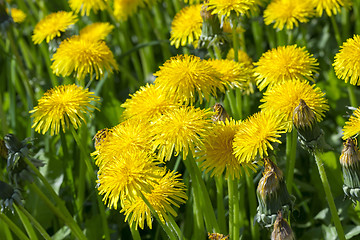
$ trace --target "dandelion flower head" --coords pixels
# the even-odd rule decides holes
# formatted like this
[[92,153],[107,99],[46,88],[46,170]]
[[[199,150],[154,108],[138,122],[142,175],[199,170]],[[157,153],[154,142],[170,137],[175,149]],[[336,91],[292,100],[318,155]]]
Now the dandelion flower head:
[[266,112],[262,111],[254,114],[241,123],[239,131],[236,133],[233,145],[234,149],[234,153],[240,163],[249,163],[255,160],[258,154],[262,159],[264,156],[268,156],[268,149],[273,150],[272,143],[280,143],[282,142],[278,139],[281,135],[280,134],[285,132],[282,120],[278,115],[272,112]]
[[85,121],[85,116],[90,114],[94,109],[98,109],[91,103],[99,101],[99,97],[95,96],[93,92],[89,92],[88,90],[74,84],[72,85],[61,85],[47,91],[42,98],[38,100],[38,106],[34,107],[34,109],[30,111],[34,120],[32,127],[37,132],[44,134],[50,129],[50,135],[58,134],[61,126],[64,133],[66,128],[69,128],[70,123],[76,129],[80,126],[82,121]]
[[202,32],[202,28],[203,20],[200,13],[202,7],[201,3],[196,5],[193,5],[183,8],[180,12],[176,14],[172,22],[171,29],[171,38],[170,36],[171,45],[175,45],[176,48],[179,48],[179,45],[184,46],[187,44],[191,44],[196,41],[200,38]]
[[239,179],[243,171],[247,172],[248,168],[251,169],[255,169],[257,165],[250,163],[239,163],[235,156],[233,152],[233,143],[235,135],[240,129],[240,123],[232,119],[226,119],[224,122],[220,121],[214,124],[214,126],[208,133],[204,138],[203,143],[200,148],[199,152],[196,153],[199,157],[198,161],[202,162],[200,166],[207,172],[212,171],[211,176],[216,176],[218,177],[222,175],[224,171],[226,171],[225,176],[226,178],[231,177],[231,179],[237,178]]
[[236,14],[236,16],[242,15],[246,14],[250,10],[255,7],[255,0],[209,0],[207,4],[208,8],[208,9],[212,14],[216,14],[220,16],[225,16],[226,18],[230,17],[230,15]]
[[258,62],[255,63],[255,74],[257,78],[257,84],[259,89],[262,90],[267,86],[272,87],[273,85],[281,83],[285,81],[292,80],[308,80],[313,81],[313,74],[317,72],[318,64],[317,60],[303,47],[297,47],[297,45],[291,45],[289,46],[281,46],[275,49],[271,49],[262,55]]
[[76,78],[81,80],[85,78],[86,74],[90,74],[91,77],[95,71],[96,79],[103,77],[105,70],[112,72],[112,69],[118,70],[117,64],[114,58],[113,54],[104,41],[94,41],[77,36],[72,37],[61,42],[61,43],[55,54],[53,55],[51,68],[55,75],[69,76],[71,74],[75,71]]
[[153,84],[147,84],[146,86],[142,86],[138,91],[131,95],[130,94],[131,98],[126,100],[124,104],[121,105],[121,107],[125,108],[123,115],[126,119],[134,117],[134,118],[145,119],[150,121],[159,117],[166,112],[180,106],[175,101],[175,97],[170,97],[165,94],[158,88]]
[[358,107],[353,113],[350,117],[348,121],[346,122],[344,127],[343,128],[343,137],[342,137],[344,140],[355,136],[360,133],[360,107]]
[[94,41],[103,40],[105,40],[106,36],[113,30],[114,26],[107,22],[96,22],[98,23],[94,23],[87,26],[82,29],[79,34],[81,38],[90,39]]
[[293,29],[295,25],[297,28],[299,23],[305,23],[309,21],[309,19],[315,15],[314,5],[312,0],[275,0],[270,3],[267,7],[264,12],[264,21],[266,25],[271,25],[269,24],[275,23],[274,28],[281,30],[285,27],[288,29]]
[[335,59],[333,64],[337,77],[344,80],[347,84],[348,80],[352,85],[360,85],[360,67],[359,63],[360,59],[360,35],[354,35],[354,37],[347,40],[341,47],[340,52],[335,55]]
[[138,10],[139,7],[143,7],[144,5],[144,1],[142,0],[114,0],[114,15],[117,20],[125,21]]
[[77,17],[71,12],[60,11],[58,12],[52,13],[48,15],[36,24],[35,28],[34,29],[32,37],[32,41],[36,44],[39,44],[46,39],[47,44],[50,40],[51,40],[61,35],[61,32],[66,32],[64,31],[70,27],[68,26],[75,24],[77,21]]
[[[161,221],[165,224],[168,218],[166,213],[169,213],[174,216],[178,216],[176,212],[173,208],[172,205],[178,208],[180,207],[179,204],[185,203],[187,199],[186,191],[186,187],[184,183],[182,183],[180,177],[181,175],[174,172],[168,171],[165,175],[158,180],[158,182],[153,182],[152,184],[153,190],[149,193],[145,193],[144,196],[148,201],[159,217]],[[150,229],[152,229],[152,217],[151,210],[140,196],[135,196],[134,199],[129,199],[125,200],[121,210],[126,216],[124,221],[129,221],[129,225],[131,226],[135,223],[135,230],[138,226],[142,229],[144,228],[144,224],[145,220]]]
[[[26,16],[26,15],[22,10],[14,8],[11,8],[11,16],[14,22],[17,23],[21,23],[25,20]],[[8,9],[5,10],[9,13]]]
[[161,172],[161,166],[160,168],[156,159],[153,155],[143,151],[129,151],[125,153],[114,157],[99,169],[97,182],[99,186],[98,189],[100,195],[104,195],[102,201],[110,208],[117,209],[119,200],[120,198],[122,206],[126,198],[133,198],[141,192],[144,193],[152,191],[152,182],[157,182],[160,177],[159,172]]
[[191,55],[178,55],[165,62],[163,66],[160,66],[160,70],[153,75],[156,76],[155,85],[170,96],[178,96],[179,101],[186,103],[194,103],[197,92],[201,103],[204,97],[208,100],[211,94],[216,96],[216,89],[225,90],[220,80],[221,74],[212,67],[211,64],[206,61],[201,60],[199,57]]
[[264,93],[264,97],[260,101],[264,103],[260,107],[265,111],[276,112],[280,115],[284,116],[284,120],[286,125],[287,132],[292,130],[292,125],[293,113],[295,108],[299,105],[301,98],[306,104],[314,113],[318,122],[322,121],[325,112],[329,110],[329,106],[323,92],[319,88],[314,85],[310,86],[308,82],[299,81],[298,79],[293,81],[287,81],[272,88],[268,90]]
[[202,142],[201,136],[205,135],[212,125],[211,116],[214,114],[208,109],[193,108],[192,106],[186,107],[185,106],[168,112],[161,117],[154,125],[154,132],[155,138],[153,146],[158,149],[158,155],[160,160],[169,161],[174,151],[177,156],[182,150],[183,156],[185,160],[190,150],[194,156],[195,152],[195,147],[200,146]]
[[314,2],[316,7],[316,11],[319,16],[322,16],[324,10],[328,16],[336,15],[336,14],[341,12],[341,7],[345,7],[348,8],[352,5],[352,1],[350,0],[315,0]]
[[87,15],[87,16],[90,15],[90,10],[93,10],[96,14],[98,10],[103,10],[105,9],[107,5],[106,0],[69,0],[69,3],[70,7],[75,13],[79,13],[80,12],[82,16]]

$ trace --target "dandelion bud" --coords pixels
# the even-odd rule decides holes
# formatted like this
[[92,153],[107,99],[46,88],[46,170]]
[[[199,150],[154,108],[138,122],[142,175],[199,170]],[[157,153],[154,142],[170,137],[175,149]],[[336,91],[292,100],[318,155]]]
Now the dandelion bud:
[[13,187],[5,182],[1,181],[0,182],[0,201],[1,211],[4,211],[5,208],[7,208],[11,210],[13,212],[14,210],[12,206],[14,202],[18,204],[22,204],[21,201],[21,194],[19,189]]
[[229,235],[226,235],[226,236],[222,234],[218,233],[208,233],[208,239],[211,240],[227,240],[229,239]]
[[264,160],[265,164],[265,168],[263,173],[263,177],[260,179],[257,190],[257,194],[259,206],[258,207],[258,212],[255,218],[256,221],[263,225],[263,224],[267,227],[271,226],[275,222],[277,215],[278,211],[286,212],[292,208],[294,197],[289,195],[285,183],[281,169],[276,166],[270,159],[266,158]]
[[284,218],[283,219],[282,212],[280,211],[277,216],[276,220],[274,224],[274,229],[271,235],[271,240],[294,240],[295,238],[295,237],[292,230],[290,226]]
[[340,158],[340,164],[342,165],[344,181],[343,189],[346,196],[349,197],[356,205],[356,200],[360,202],[360,154],[357,148],[356,143],[356,139],[348,138],[344,143],[344,147],[342,151]]
[[225,122],[226,119],[230,119],[230,118],[224,107],[219,103],[216,103],[213,107],[213,109],[215,113],[215,114],[212,118],[213,121],[215,122],[220,121]]

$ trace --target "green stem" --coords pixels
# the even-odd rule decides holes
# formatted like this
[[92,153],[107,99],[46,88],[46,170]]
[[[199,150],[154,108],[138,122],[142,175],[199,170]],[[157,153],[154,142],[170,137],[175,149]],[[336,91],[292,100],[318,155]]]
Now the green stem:
[[224,198],[223,181],[223,177],[221,176],[217,177],[215,177],[215,179],[217,194],[217,216],[221,233],[225,233],[226,231],[225,209],[224,204]]
[[141,237],[138,230],[136,230],[134,224],[130,226],[129,224],[129,227],[131,232],[132,238],[134,240],[141,240]]
[[230,239],[239,239],[240,233],[240,221],[239,216],[240,218],[239,209],[239,200],[238,193],[237,189],[238,183],[237,179],[232,180],[230,176],[227,180],[228,184],[228,188],[229,206],[229,231]]
[[344,233],[339,217],[333,197],[331,191],[330,187],[325,170],[324,165],[321,158],[321,154],[319,150],[316,150],[313,152],[315,159],[319,172],[320,176],[325,192],[328,203],[332,217],[338,236],[340,240],[344,240],[346,239]]
[[286,177],[287,188],[290,195],[292,192],[293,180],[296,158],[297,138],[297,131],[293,128],[292,132],[288,132],[286,136],[286,149],[287,169],[287,179]]
[[247,191],[249,204],[250,220],[250,226],[251,234],[252,238],[251,239],[255,240],[260,239],[259,233],[258,224],[251,224],[254,222],[254,218],[256,214],[257,210],[257,206],[256,193],[255,187],[253,179],[253,175],[251,172],[250,175],[247,175],[246,173],[245,179],[246,177]]
[[336,40],[339,46],[343,45],[342,44],[342,41],[338,26],[335,19],[334,15],[331,15],[330,18],[333,28],[335,35]]
[[236,113],[237,119],[242,119],[243,117],[243,96],[242,92],[240,88],[236,88],[235,90],[235,94],[236,100],[235,104],[237,108],[236,111],[237,109]]
[[239,42],[239,38],[236,30],[237,26],[237,21],[235,17],[234,20],[232,30],[233,43],[234,55],[234,61],[238,62],[238,58]]
[[357,107],[358,107],[357,99],[355,94],[354,89],[355,87],[353,85],[349,84],[348,83],[347,88],[349,96],[349,98],[351,106],[356,108]]
[[25,240],[29,240],[29,239],[23,231],[10,219],[2,212],[0,210],[0,220],[2,220],[12,231],[13,232],[19,237],[19,239]]

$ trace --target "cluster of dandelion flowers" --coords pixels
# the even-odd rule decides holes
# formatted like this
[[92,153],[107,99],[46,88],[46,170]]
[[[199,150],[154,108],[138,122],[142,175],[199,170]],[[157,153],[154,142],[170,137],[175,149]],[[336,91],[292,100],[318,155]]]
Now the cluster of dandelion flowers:
[[[165,175],[158,180],[158,182],[153,182],[152,185],[153,189],[148,193],[143,194],[151,206],[155,211],[161,221],[165,224],[168,218],[166,213],[169,213],[174,216],[177,216],[177,212],[173,209],[172,205],[178,208],[180,207],[179,204],[185,203],[187,199],[186,191],[186,187],[184,183],[182,183],[180,177],[181,175],[174,172],[167,171]],[[152,229],[152,215],[150,209],[141,196],[136,196],[132,199],[125,200],[121,210],[126,216],[124,221],[129,221],[129,225],[131,226],[135,223],[135,230],[138,226],[142,229],[144,228],[144,224],[145,220],[150,229]]]
[[152,147],[151,143],[153,139],[152,128],[151,124],[148,121],[139,119],[130,119],[121,123],[107,131],[106,136],[102,141],[100,145],[96,149],[96,151],[91,155],[96,155],[96,165],[100,167],[110,161],[114,158],[126,152],[131,151],[151,151]]
[[63,131],[71,125],[76,129],[80,126],[82,121],[85,121],[85,116],[90,114],[94,109],[98,109],[91,103],[99,101],[99,97],[95,96],[93,92],[89,92],[88,90],[74,84],[72,85],[61,85],[47,91],[42,98],[38,100],[38,105],[34,109],[30,111],[34,120],[32,127],[37,132],[44,134],[50,129],[50,135],[58,134],[61,126]]
[[[21,23],[26,19],[26,15],[22,10],[14,8],[11,8],[11,16],[14,22],[17,23]],[[9,11],[10,10],[6,9],[7,13],[9,13]]]
[[309,21],[309,19],[315,15],[314,5],[312,0],[275,0],[270,3],[267,7],[264,12],[264,21],[266,25],[270,25],[270,24],[274,23],[274,28],[281,30],[285,27],[288,29],[293,29],[295,25],[297,27],[299,23],[305,23]]
[[91,77],[95,71],[96,79],[103,77],[105,69],[112,73],[113,67],[116,71],[118,68],[117,64],[114,58],[113,54],[104,41],[93,41],[90,39],[86,39],[79,36],[74,36],[70,38],[62,41],[59,47],[51,60],[53,61],[51,68],[55,75],[69,76],[71,74],[75,71],[76,73],[75,75],[77,79],[81,80],[85,78],[86,74],[90,73]]
[[262,55],[258,62],[255,63],[255,74],[257,78],[257,82],[258,88],[262,91],[266,86],[272,87],[272,86],[283,82],[289,80],[308,80],[313,81],[313,74],[317,73],[318,63],[311,53],[310,55],[305,47],[297,47],[297,45],[291,45],[289,46],[281,46],[275,49],[271,49]]
[[97,22],[87,26],[80,30],[79,34],[81,38],[90,39],[94,41],[105,40],[106,36],[113,30],[114,26],[107,22]]
[[212,126],[211,116],[214,114],[208,109],[202,109],[191,106],[186,107],[184,106],[168,112],[159,118],[154,126],[153,130],[155,139],[153,143],[154,148],[158,149],[158,155],[160,160],[169,161],[174,151],[176,156],[182,151],[184,160],[185,160],[190,150],[194,157],[195,151],[195,147],[202,144],[201,136],[205,135]]
[[166,112],[178,107],[180,106],[175,101],[175,97],[170,97],[166,94],[154,84],[148,84],[145,86],[143,86],[128,99],[120,106],[125,108],[123,115],[125,119],[132,118],[146,119],[150,121],[159,117]]
[[36,44],[40,44],[42,42],[46,39],[47,44],[50,40],[51,40],[61,35],[61,32],[66,32],[64,31],[70,27],[68,26],[75,24],[77,21],[77,17],[71,12],[60,11],[58,12],[49,14],[47,16],[37,23],[34,29],[32,37],[32,41]]
[[211,11],[212,14],[216,14],[220,16],[224,16],[227,18],[231,16],[229,15],[235,15],[237,16],[246,14],[252,9],[256,8],[256,1],[254,0],[209,0],[206,4],[208,7],[208,11]]
[[345,124],[344,128],[343,129],[343,137],[342,137],[344,140],[355,136],[360,133],[360,107],[358,107],[353,113]]
[[255,160],[258,155],[261,158],[268,155],[268,148],[272,150],[274,149],[273,144],[282,142],[278,139],[281,135],[280,134],[285,132],[282,120],[277,113],[271,112],[266,112],[262,111],[254,114],[241,123],[239,131],[236,133],[233,145],[235,155],[240,163],[249,163]]
[[360,67],[359,63],[360,59],[360,35],[354,35],[354,37],[348,39],[340,48],[340,52],[335,55],[335,59],[333,64],[337,77],[344,80],[347,83],[349,80],[351,85],[360,85],[360,80],[359,82],[360,74]]
[[260,101],[264,103],[260,107],[265,111],[276,112],[280,115],[284,116],[283,121],[284,119],[287,131],[292,131],[292,126],[293,114],[295,109],[299,104],[301,100],[305,101],[306,105],[314,112],[316,120],[319,122],[322,121],[325,112],[329,110],[329,106],[323,92],[319,88],[314,85],[311,85],[307,82],[295,80],[293,81],[287,81],[275,86],[264,93],[264,97]]
[[[113,4],[114,8],[114,15],[117,20],[125,21],[137,11],[139,7],[143,7],[145,4],[145,2],[144,0],[130,0],[132,1],[126,0],[114,0]],[[146,2],[150,2],[148,1],[146,1]]]
[[341,11],[341,7],[345,7],[348,8],[352,5],[352,1],[350,0],[315,0],[314,2],[316,7],[316,11],[319,16],[322,16],[324,9],[326,13],[329,16],[335,15]]
[[200,13],[202,5],[198,4],[196,5],[192,5],[184,8],[179,12],[175,16],[172,22],[171,27],[171,38],[170,36],[171,45],[175,45],[177,49],[180,45],[184,46],[187,44],[191,44],[196,41],[200,38],[202,32],[202,28],[203,20]]
[[110,208],[117,209],[119,198],[122,205],[126,198],[132,198],[141,193],[150,193],[152,189],[152,183],[158,181],[161,177],[160,173],[162,168],[158,166],[159,163],[153,155],[148,152],[142,151],[128,151],[120,155],[115,156],[105,164],[102,165],[98,172],[98,181],[97,179],[99,194],[104,195],[103,198],[104,203]]
[[79,13],[80,12],[82,16],[86,15],[90,15],[90,10],[93,10],[96,14],[98,10],[104,10],[107,6],[106,0],[69,0],[69,3],[70,7],[75,13]]
[[197,92],[201,103],[205,97],[208,101],[211,94],[216,96],[217,89],[224,91],[224,88],[220,80],[221,74],[212,67],[211,64],[206,61],[201,60],[199,57],[191,55],[178,55],[165,62],[163,66],[160,66],[160,70],[153,74],[158,77],[155,80],[155,85],[170,96],[177,96],[178,100],[185,103],[194,103],[196,96]]
[[212,171],[211,176],[220,177],[226,169],[225,177],[233,179],[236,178],[240,178],[243,171],[247,172],[248,169],[255,169],[256,165],[252,163],[240,163],[235,157],[233,153],[233,143],[235,135],[240,128],[240,123],[232,119],[226,119],[225,122],[220,121],[214,124],[213,128],[209,130],[208,134],[204,137],[203,144],[199,147],[199,151],[196,153],[198,157],[199,155],[198,161],[201,162],[200,166],[207,172]]

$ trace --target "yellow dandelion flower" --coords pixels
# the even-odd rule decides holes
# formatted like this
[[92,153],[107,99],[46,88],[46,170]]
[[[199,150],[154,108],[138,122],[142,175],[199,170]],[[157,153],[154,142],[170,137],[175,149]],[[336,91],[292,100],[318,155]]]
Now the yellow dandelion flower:
[[295,25],[297,28],[300,23],[305,23],[309,21],[309,19],[315,15],[314,5],[312,0],[275,0],[270,3],[267,7],[264,12],[264,21],[266,25],[271,25],[269,24],[275,23],[274,28],[281,30],[285,27],[288,29],[293,29]]
[[138,10],[139,7],[143,7],[144,5],[144,1],[142,0],[114,0],[114,15],[117,20],[125,21]]
[[276,112],[280,115],[284,116],[283,120],[285,121],[287,132],[292,130],[292,125],[293,114],[295,109],[299,104],[302,99],[306,104],[314,113],[318,122],[322,121],[325,112],[329,110],[329,106],[323,92],[319,88],[314,85],[310,86],[308,82],[302,82],[298,80],[296,81],[287,81],[268,90],[264,93],[264,97],[259,101],[264,102],[260,107],[265,111]]
[[61,126],[63,131],[71,125],[76,129],[80,126],[82,121],[86,122],[85,115],[89,115],[96,107],[91,104],[92,101],[96,102],[99,101],[99,97],[95,96],[93,92],[89,92],[88,90],[74,84],[72,85],[61,85],[47,91],[42,98],[38,100],[38,106],[29,112],[33,114],[30,116],[34,118],[34,123],[31,127],[37,132],[44,134],[50,129],[50,135],[58,134]]
[[151,142],[153,140],[153,136],[151,132],[151,127],[150,122],[139,119],[130,119],[119,124],[108,131],[106,135],[101,144],[97,147],[95,152],[91,154],[96,156],[96,163],[100,168],[115,157],[129,151],[150,151],[152,147]]
[[178,96],[179,101],[186,103],[193,103],[196,97],[196,93],[198,93],[201,104],[204,97],[208,100],[211,94],[216,96],[217,87],[224,92],[224,88],[220,80],[220,73],[215,70],[207,61],[202,61],[199,57],[191,55],[178,55],[165,62],[163,66],[160,66],[160,70],[153,75],[156,76],[155,85],[170,96]]
[[262,159],[264,156],[268,156],[268,148],[273,150],[272,143],[281,143],[280,139],[279,141],[280,134],[285,132],[283,126],[282,119],[276,114],[272,112],[266,112],[262,111],[254,114],[240,124],[240,130],[236,133],[233,145],[234,147],[234,153],[240,163],[248,163],[254,161],[258,154]]
[[89,39],[85,39],[78,36],[74,36],[66,40],[62,41],[59,47],[51,60],[53,61],[51,68],[55,75],[69,76],[71,74],[75,71],[75,75],[77,79],[84,79],[87,73],[89,73],[91,77],[95,71],[96,79],[103,77],[105,69],[111,72],[113,67],[116,71],[118,69],[117,64],[114,58],[113,54],[104,41],[93,41]]
[[340,52],[335,55],[335,59],[333,64],[337,77],[344,80],[347,83],[349,80],[351,85],[360,85],[360,80],[359,82],[360,74],[360,67],[359,63],[360,59],[360,35],[354,35],[354,37],[348,39],[340,48]]
[[82,29],[79,34],[81,38],[90,39],[94,41],[103,40],[104,40],[109,33],[113,30],[114,26],[107,22],[96,22],[98,23],[94,23],[87,26]]
[[213,113],[208,109],[193,108],[192,106],[186,107],[185,106],[168,112],[161,117],[154,125],[154,130],[155,138],[153,146],[159,150],[158,153],[159,159],[169,161],[174,151],[176,156],[183,150],[183,158],[185,160],[190,150],[194,156],[195,152],[195,147],[202,144],[201,136],[207,132],[212,125],[211,117]]
[[204,138],[204,143],[200,148],[199,152],[195,153],[199,156],[198,162],[199,160],[201,162],[200,166],[207,172],[212,171],[211,176],[221,176],[226,169],[225,178],[231,177],[232,179],[241,177],[243,171],[247,172],[249,170],[247,168],[254,170],[256,167],[256,165],[251,163],[239,163],[234,154],[233,153],[233,143],[235,135],[240,129],[240,123],[232,119],[226,119],[225,122],[217,122]]
[[[148,201],[151,206],[155,211],[159,218],[163,223],[168,220],[167,213],[169,213],[174,216],[178,216],[176,212],[171,205],[173,205],[178,208],[180,207],[179,204],[185,203],[187,199],[186,191],[186,187],[184,183],[182,183],[180,177],[181,175],[174,172],[168,171],[163,177],[159,179],[157,183],[152,183],[153,190],[149,193],[145,193],[144,196]],[[131,226],[135,223],[135,230],[138,226],[142,229],[144,228],[144,224],[145,220],[150,229],[152,229],[152,217],[151,210],[140,196],[137,196],[133,199],[128,199],[124,201],[124,205],[121,211],[126,215],[125,221],[129,221],[129,225]]]
[[75,13],[79,13],[80,12],[82,16],[86,15],[90,15],[90,10],[93,10],[96,14],[99,9],[100,11],[106,9],[107,4],[106,1],[107,0],[69,0],[69,3],[70,7]]
[[342,137],[344,140],[355,136],[360,133],[360,107],[356,109],[345,124],[344,128],[343,129],[343,137]]
[[236,14],[236,16],[247,14],[249,10],[250,10],[255,7],[255,0],[209,0],[207,4],[208,8],[208,9],[212,14],[216,14],[220,16],[224,16],[227,18],[232,14]]
[[50,40],[51,40],[61,35],[61,32],[66,32],[64,31],[70,27],[68,26],[75,24],[78,20],[76,16],[71,12],[68,12],[60,11],[58,12],[49,14],[47,16],[37,23],[34,29],[32,37],[32,41],[36,44],[39,44],[46,39],[47,44]]
[[267,86],[271,87],[271,86],[290,80],[308,80],[313,81],[313,74],[317,73],[318,63],[316,59],[307,51],[305,47],[297,47],[297,45],[292,45],[288,46],[281,46],[275,49],[272,49],[263,54],[257,63],[255,63],[255,74],[257,77],[257,84],[259,89],[262,90]]
[[211,240],[229,240],[229,235],[225,235],[218,233],[208,233],[208,239]]
[[[22,10],[14,8],[11,8],[11,16],[14,22],[17,23],[21,23],[25,20],[26,16],[26,15]],[[10,10],[6,9],[7,13],[9,13],[9,11]]]
[[99,185],[98,189],[100,195],[104,195],[102,201],[110,208],[117,209],[119,198],[123,204],[126,198],[133,198],[141,192],[142,193],[151,192],[153,182],[157,182],[161,177],[158,173],[161,171],[161,167],[157,166],[159,163],[153,155],[143,151],[129,151],[122,154],[115,156],[99,169],[97,182]]
[[180,12],[176,14],[172,22],[171,27],[171,38],[170,36],[171,45],[175,45],[177,49],[180,45],[184,46],[187,44],[191,44],[195,41],[199,40],[202,32],[202,28],[203,20],[200,13],[202,7],[201,3],[197,5],[193,5],[183,8]]
[[319,16],[322,16],[324,9],[328,16],[336,15],[336,14],[341,12],[341,7],[345,7],[347,8],[351,7],[352,3],[352,1],[350,0],[315,0],[314,2],[316,7],[316,11]]
[[175,97],[170,98],[165,94],[158,88],[153,84],[147,84],[146,86],[142,86],[138,91],[131,95],[131,99],[127,99],[124,104],[121,105],[121,107],[125,108],[123,115],[126,119],[134,117],[134,118],[145,119],[150,121],[159,117],[166,112],[169,111],[180,105],[175,103]]
[[238,62],[232,61],[234,60],[222,59],[210,59],[208,61],[214,69],[221,73],[221,78],[220,78],[222,83],[225,87],[238,88],[243,89],[241,90],[246,90],[249,88],[250,84],[249,82],[253,80],[253,73],[254,75],[253,68],[251,68],[247,67],[244,63]]

